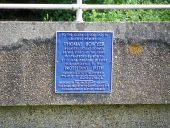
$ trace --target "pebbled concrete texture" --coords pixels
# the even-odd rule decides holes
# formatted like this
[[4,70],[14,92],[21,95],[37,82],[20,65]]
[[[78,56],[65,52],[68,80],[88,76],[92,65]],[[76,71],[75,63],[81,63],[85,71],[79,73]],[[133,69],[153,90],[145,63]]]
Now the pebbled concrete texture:
[[[86,105],[95,104],[170,104],[170,23],[166,22],[160,23],[153,22],[147,23],[148,22],[133,23],[77,23],[47,22],[0,22],[0,105],[3,106],[28,105],[77,105],[84,104]],[[55,38],[54,36],[56,31],[113,31],[115,35],[115,39],[113,47],[113,68],[111,69],[113,73],[112,88],[112,94],[55,94],[54,91],[55,45]]]
[[79,106],[41,106],[13,107],[0,107],[0,127],[3,128],[170,128],[170,105],[97,105],[83,106]]

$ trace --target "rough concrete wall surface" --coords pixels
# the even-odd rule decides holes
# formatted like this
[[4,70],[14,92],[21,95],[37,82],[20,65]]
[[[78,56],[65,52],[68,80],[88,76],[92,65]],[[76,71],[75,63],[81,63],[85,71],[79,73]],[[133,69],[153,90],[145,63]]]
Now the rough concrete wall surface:
[[[133,128],[161,128],[159,127],[166,128],[170,127],[170,106],[168,105],[170,102],[170,23],[166,22],[160,23],[153,22],[127,23],[67,23],[59,22],[55,23],[35,22],[0,22],[0,107],[0,127],[47,127],[70,128],[74,127],[81,128],[87,127],[92,128],[94,127],[99,128],[115,127],[126,128],[124,127]],[[55,31],[110,31],[114,32],[115,38],[113,46],[113,51],[112,58],[113,62],[112,73],[112,93],[94,94],[55,94],[54,88],[55,56]],[[141,105],[143,104],[151,104],[149,105]],[[70,106],[62,106],[64,105],[72,105]],[[139,105],[132,105],[134,104],[141,104]],[[40,106],[33,106],[35,105],[42,105]]]
[[3,128],[10,128],[8,127],[15,128],[170,128],[170,105],[165,106],[163,105],[105,105],[107,106],[97,105],[83,106],[43,106],[11,107],[0,107],[0,127]]
[[[170,23],[95,23],[54,23],[32,22],[0,22],[0,75],[0,105],[30,105],[57,104],[61,105],[70,104],[70,105],[77,104],[134,104],[138,103],[143,104],[159,104],[170,103],[170,28]],[[55,38],[54,36],[56,31],[114,31],[115,39],[113,47],[113,57],[112,80],[112,94],[55,94],[54,91],[55,47]]]

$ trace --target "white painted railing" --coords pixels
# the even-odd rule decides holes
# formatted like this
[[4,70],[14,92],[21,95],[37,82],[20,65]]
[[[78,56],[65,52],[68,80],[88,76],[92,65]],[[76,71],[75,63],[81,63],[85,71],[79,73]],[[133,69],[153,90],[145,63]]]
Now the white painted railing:
[[76,21],[79,22],[83,22],[83,17],[82,19],[83,11],[84,10],[101,9],[133,9],[170,9],[170,5],[168,4],[162,5],[164,4],[152,4],[146,5],[142,4],[142,5],[137,4],[133,5],[129,4],[125,5],[115,5],[107,4],[103,5],[99,4],[84,4],[83,5],[82,0],[77,0],[77,4],[0,4],[0,9],[64,9],[68,10],[68,9],[72,10],[76,10]]

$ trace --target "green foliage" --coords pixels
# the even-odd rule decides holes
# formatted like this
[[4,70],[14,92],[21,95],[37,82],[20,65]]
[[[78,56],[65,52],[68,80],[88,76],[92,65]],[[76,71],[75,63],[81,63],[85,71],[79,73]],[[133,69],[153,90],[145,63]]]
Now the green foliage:
[[87,21],[170,21],[170,11],[168,10],[119,10],[107,11],[103,11],[91,10],[93,11],[84,12],[84,20]]
[[[85,21],[170,21],[170,10],[147,10],[138,9],[134,10],[98,10],[84,11],[83,17]],[[170,4],[170,0],[94,0],[84,0],[84,3],[89,4]],[[75,12],[73,11],[67,10],[69,11],[61,10],[58,10],[54,11],[43,11],[42,17],[43,15],[43,20],[48,21],[73,21],[75,18]],[[49,0],[49,3],[76,3],[76,0],[62,0],[64,1],[58,0]]]
[[[48,11],[43,11],[42,14],[43,19],[41,20],[48,21],[73,21],[75,18],[75,12],[70,10],[46,10]],[[53,3],[60,4],[67,4],[76,3],[76,0],[48,0],[49,5],[50,4],[55,4]]]
[[43,11],[42,16],[44,21],[73,21],[75,18],[75,12],[74,11],[70,11],[69,9],[69,11],[65,10],[57,10],[53,11],[49,10],[50,11]]

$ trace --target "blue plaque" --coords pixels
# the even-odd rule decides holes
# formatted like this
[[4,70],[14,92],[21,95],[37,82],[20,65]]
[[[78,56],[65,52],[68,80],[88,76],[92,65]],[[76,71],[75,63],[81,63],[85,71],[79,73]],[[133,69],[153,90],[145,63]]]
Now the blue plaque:
[[55,75],[55,92],[58,93],[110,93],[112,89],[112,51],[113,37],[113,33],[111,32],[56,32],[56,42]]

